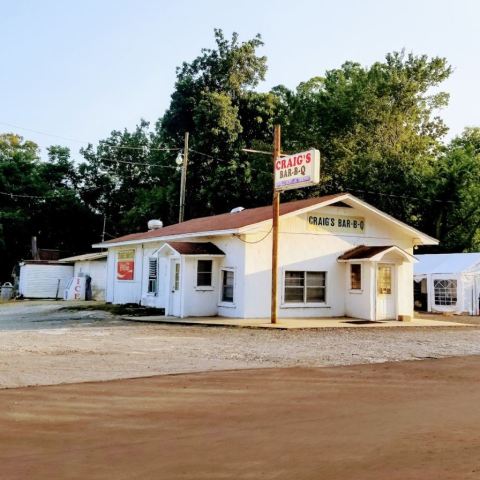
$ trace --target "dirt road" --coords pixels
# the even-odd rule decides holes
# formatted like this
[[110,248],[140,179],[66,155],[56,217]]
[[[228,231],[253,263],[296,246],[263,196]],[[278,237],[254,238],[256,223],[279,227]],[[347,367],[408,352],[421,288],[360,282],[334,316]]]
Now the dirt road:
[[480,478],[480,357],[459,358],[327,368],[298,368],[212,372],[96,383],[24,388],[0,391],[0,475],[3,480],[78,479],[209,479],[414,480],[467,480]]

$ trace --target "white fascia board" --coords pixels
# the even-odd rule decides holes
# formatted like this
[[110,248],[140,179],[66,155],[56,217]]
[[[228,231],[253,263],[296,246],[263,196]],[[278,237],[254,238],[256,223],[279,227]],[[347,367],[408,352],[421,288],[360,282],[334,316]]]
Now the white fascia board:
[[392,247],[371,257],[371,260],[374,261],[378,262],[382,260],[385,255],[393,251],[397,252],[398,253],[405,258],[408,262],[413,263],[418,263],[418,259],[411,255],[410,254],[399,247],[395,246],[392,246]]
[[406,259],[409,263],[418,263],[419,260],[415,257],[397,246],[393,245],[393,246],[371,257],[358,258],[346,259],[338,259],[337,261],[340,263],[345,263],[368,262],[381,262],[381,261],[385,255],[393,251],[397,252]]
[[187,239],[188,238],[204,237],[215,236],[223,236],[231,234],[239,233],[239,229],[232,229],[228,230],[222,230],[190,233],[175,235],[166,236],[141,239],[130,240],[118,242],[106,243],[93,244],[92,247],[95,248],[110,248],[119,246],[123,246],[141,244],[160,242],[164,242]]

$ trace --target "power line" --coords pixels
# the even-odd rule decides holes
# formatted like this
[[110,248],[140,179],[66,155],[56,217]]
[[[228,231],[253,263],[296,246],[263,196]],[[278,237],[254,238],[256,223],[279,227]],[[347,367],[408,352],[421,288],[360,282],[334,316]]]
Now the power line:
[[[3,125],[18,129],[23,130],[42,135],[60,139],[68,141],[73,142],[84,144],[91,144],[95,143],[86,140],[82,140],[78,139],[45,132],[25,127],[23,127],[9,123],[0,121],[0,125]],[[152,151],[177,151],[182,149],[178,147],[170,148],[162,148],[142,146],[137,147],[135,146],[127,146],[119,145],[121,146],[113,145],[103,144],[100,146],[104,147],[116,149],[125,149],[142,150],[146,149]]]
[[[349,192],[352,192],[372,195],[383,196],[387,197],[404,199],[409,200],[416,200],[420,201],[425,202],[425,198],[404,195],[390,194],[365,190],[345,189]],[[431,199],[430,201],[441,203],[448,203],[455,204],[456,202],[449,200],[443,200]]]
[[101,159],[101,161],[124,164],[134,165],[141,166],[157,167],[164,168],[172,168],[176,169],[179,168],[175,165],[171,165],[152,163],[134,162],[121,160],[111,159]]
[[[190,151],[199,155],[204,156],[213,160],[218,160],[223,162],[228,163],[228,161],[217,156],[213,156],[193,149],[190,149]],[[258,172],[272,175],[272,172],[256,168],[249,165],[250,170]]]

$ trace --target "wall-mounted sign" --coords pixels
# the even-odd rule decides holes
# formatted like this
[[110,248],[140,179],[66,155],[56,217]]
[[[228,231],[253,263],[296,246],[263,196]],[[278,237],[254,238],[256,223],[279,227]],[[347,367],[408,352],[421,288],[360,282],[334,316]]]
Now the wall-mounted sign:
[[117,280],[134,280],[134,269],[135,253],[135,249],[130,249],[128,250],[123,250],[118,252],[117,261]]
[[278,158],[275,162],[274,168],[275,180],[275,190],[281,190],[296,189],[318,184],[320,179],[320,152],[315,149],[284,157]]
[[364,234],[365,230],[365,217],[346,216],[326,214],[322,214],[318,212],[314,212],[306,214],[307,230],[314,232],[324,232],[345,233]]

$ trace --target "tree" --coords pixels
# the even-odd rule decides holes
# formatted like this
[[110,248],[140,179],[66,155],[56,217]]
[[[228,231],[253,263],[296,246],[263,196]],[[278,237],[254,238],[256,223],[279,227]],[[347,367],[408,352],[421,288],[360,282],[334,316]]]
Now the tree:
[[[257,49],[264,45],[259,35],[249,41],[239,42],[236,32],[228,41],[221,30],[215,30],[216,49],[203,49],[201,55],[189,63],[184,63],[177,71],[177,79],[169,108],[157,126],[158,136],[168,145],[179,145],[185,131],[190,131],[191,147],[186,206],[187,217],[191,217],[225,211],[234,206],[243,205],[247,207],[257,203],[258,197],[255,192],[257,174],[265,175],[252,167],[253,159],[242,152],[242,148],[255,142],[270,141],[278,99],[272,94],[258,93],[252,90],[264,79],[266,68],[266,57],[257,55]],[[266,185],[262,184],[261,188],[271,191],[271,177]]]
[[299,85],[295,93],[281,86],[273,90],[281,100],[281,111],[286,119],[283,138],[284,148],[295,150],[309,146],[319,148],[322,155],[322,186],[312,192],[326,192],[351,191],[373,203],[380,208],[401,219],[418,225],[422,224],[424,213],[420,199],[430,194],[435,161],[442,148],[441,139],[448,129],[436,114],[437,110],[447,104],[448,95],[442,92],[432,94],[431,90],[451,75],[451,69],[444,58],[408,55],[402,52],[387,55],[384,62],[376,62],[370,67],[363,67],[357,63],[347,62],[339,69],[330,70],[322,77],[317,77]]
[[1,134],[0,140],[0,257],[5,260],[0,263],[0,280],[9,280],[10,274],[16,261],[31,258],[31,236],[38,236],[39,245],[44,248],[62,249],[66,254],[73,253],[81,253],[90,248],[97,218],[82,202],[77,192],[79,177],[74,165],[70,159],[70,153],[67,148],[56,146],[49,147],[47,162],[41,162],[37,145],[14,134]]
[[173,200],[179,176],[174,160],[178,150],[166,151],[158,138],[149,129],[149,123],[142,120],[133,132],[125,131],[113,131],[107,139],[101,140],[96,148],[90,145],[81,151],[86,161],[79,166],[79,172],[83,180],[79,188],[81,196],[87,205],[101,216],[105,216],[107,221],[107,231],[110,236],[116,236],[133,231],[145,230],[147,221],[158,216],[166,221],[172,221],[177,213],[178,199]]
[[459,136],[453,139],[446,150],[436,163],[435,168],[435,208],[428,208],[426,217],[430,219],[430,229],[434,231],[435,236],[442,240],[441,249],[445,251],[480,251],[480,128],[468,128]]

